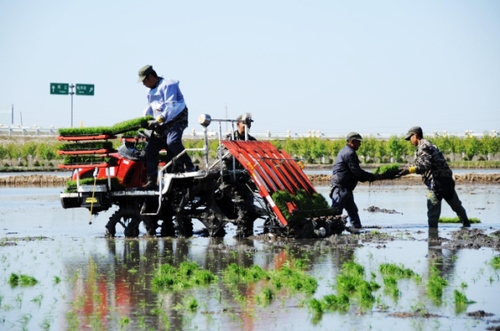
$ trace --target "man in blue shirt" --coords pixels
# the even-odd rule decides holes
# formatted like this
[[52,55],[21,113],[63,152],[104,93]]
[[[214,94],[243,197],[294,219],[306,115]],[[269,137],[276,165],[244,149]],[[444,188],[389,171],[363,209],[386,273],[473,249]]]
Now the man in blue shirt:
[[357,185],[358,181],[364,182],[367,181],[371,182],[382,179],[381,176],[367,172],[360,168],[360,162],[356,152],[359,148],[363,139],[360,134],[355,132],[351,132],[346,136],[347,144],[338,154],[333,169],[333,173],[331,181],[332,188],[330,194],[332,201],[332,208],[336,208],[336,214],[341,215],[344,208],[347,211],[351,224],[354,228],[358,229],[362,227],[358,213],[358,209],[354,200],[353,191]]
[[[179,87],[179,81],[167,79],[159,77],[151,65],[146,65],[139,70],[139,77],[138,82],[142,82],[146,87],[150,89],[147,97],[149,106],[144,111],[144,116],[150,115],[154,117],[154,121],[149,124],[148,129],[154,130],[145,149],[145,154],[148,180],[142,189],[156,189],[157,185],[158,157],[160,150],[164,148],[167,150],[167,162],[185,150],[182,141],[182,135],[184,130],[188,124],[188,110],[183,96]],[[194,171],[195,168],[188,154],[185,153],[176,161],[180,168],[173,166],[168,171]]]

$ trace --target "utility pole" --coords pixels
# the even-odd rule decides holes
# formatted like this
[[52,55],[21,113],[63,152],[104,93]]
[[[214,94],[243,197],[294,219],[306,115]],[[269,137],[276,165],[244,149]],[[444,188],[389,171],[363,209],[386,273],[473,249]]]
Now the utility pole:
[[73,95],[75,94],[73,90],[75,86],[76,85],[72,84],[68,87],[70,87],[70,93],[69,93],[71,96],[71,126],[69,127],[73,127]]

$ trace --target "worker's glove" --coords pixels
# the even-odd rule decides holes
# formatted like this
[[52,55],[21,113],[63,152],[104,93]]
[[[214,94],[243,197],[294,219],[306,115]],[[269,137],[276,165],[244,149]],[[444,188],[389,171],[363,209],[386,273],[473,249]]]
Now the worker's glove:
[[377,174],[373,174],[372,178],[369,181],[371,182],[383,179],[381,175]]
[[149,120],[147,123],[146,129],[150,130],[154,130],[157,129],[160,124],[161,123],[159,123],[155,120]]

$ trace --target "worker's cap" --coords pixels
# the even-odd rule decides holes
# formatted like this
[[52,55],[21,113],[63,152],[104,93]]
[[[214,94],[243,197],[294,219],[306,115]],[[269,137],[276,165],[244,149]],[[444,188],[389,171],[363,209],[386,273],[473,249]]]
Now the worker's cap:
[[351,132],[346,136],[346,140],[349,141],[354,140],[363,141],[363,139],[361,135],[359,133],[355,132]]
[[409,129],[405,137],[405,140],[410,140],[410,139],[413,134],[417,134],[421,139],[423,137],[423,133],[422,128],[418,126],[414,126]]
[[138,81],[139,82],[143,82],[146,77],[150,74],[154,72],[153,67],[150,65],[146,65],[139,69],[138,76],[139,76]]
[[249,125],[249,123],[253,122],[252,115],[253,114],[247,113],[240,115],[236,118],[236,122],[245,123],[248,125]]

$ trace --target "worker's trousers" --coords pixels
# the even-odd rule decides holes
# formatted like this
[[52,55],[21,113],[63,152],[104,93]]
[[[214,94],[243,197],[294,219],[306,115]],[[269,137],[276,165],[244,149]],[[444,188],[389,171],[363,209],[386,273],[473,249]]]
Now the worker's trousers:
[[344,208],[347,212],[350,220],[351,225],[356,228],[360,228],[362,227],[358,213],[358,209],[355,203],[353,193],[352,191],[341,187],[335,187],[331,192],[330,196],[332,200],[332,208],[336,209],[336,215],[341,215]]

